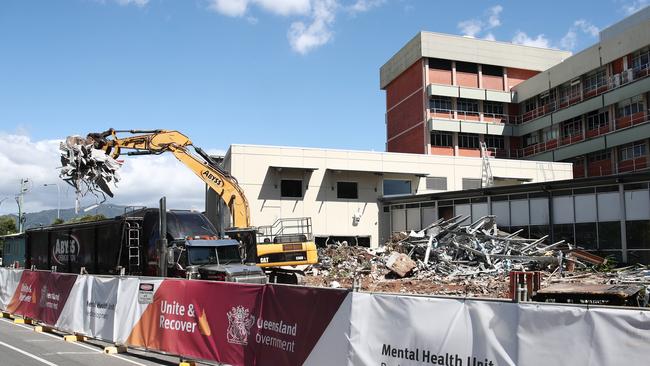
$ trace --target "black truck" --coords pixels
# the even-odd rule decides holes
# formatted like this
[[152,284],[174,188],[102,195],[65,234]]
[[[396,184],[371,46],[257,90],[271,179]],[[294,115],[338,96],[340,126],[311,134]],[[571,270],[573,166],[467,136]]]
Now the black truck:
[[[91,274],[154,276],[160,274],[159,267],[159,209],[139,209],[114,218],[91,222],[64,224],[30,229],[25,232],[25,267],[71,273],[80,273],[82,269]],[[266,283],[266,277],[262,269],[254,265],[242,263],[240,252],[240,243],[232,239],[220,239],[216,229],[204,215],[198,212],[179,210],[170,210],[166,212],[167,266],[167,276],[177,277],[250,283]]]

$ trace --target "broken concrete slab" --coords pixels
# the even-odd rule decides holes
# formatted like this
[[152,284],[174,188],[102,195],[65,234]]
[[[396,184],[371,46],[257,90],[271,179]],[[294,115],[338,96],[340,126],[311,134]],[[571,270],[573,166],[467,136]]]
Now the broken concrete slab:
[[406,254],[396,252],[392,252],[386,261],[386,267],[394,273],[400,277],[404,277],[417,267],[417,263],[409,258]]

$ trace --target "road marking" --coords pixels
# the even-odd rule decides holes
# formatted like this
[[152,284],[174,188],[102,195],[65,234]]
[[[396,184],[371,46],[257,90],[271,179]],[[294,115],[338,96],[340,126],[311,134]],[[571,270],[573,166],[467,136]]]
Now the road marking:
[[66,351],[58,351],[60,352],[56,352],[43,354],[44,356],[47,355],[96,355],[99,353],[93,352],[84,352]]
[[[112,354],[106,354],[106,356],[113,357],[138,366],[149,366],[147,365],[118,355]],[[78,342],[72,343],[66,343],[69,344],[79,346],[97,352],[97,353],[104,354],[103,350],[98,349]],[[11,325],[16,326],[27,329],[31,329],[31,327],[25,325],[19,324],[15,324],[10,321],[0,321],[0,323],[5,323],[11,326]],[[47,333],[37,333],[39,334],[53,338],[62,341],[62,337],[55,334]]]
[[0,340],[0,345],[1,345],[27,356],[47,365],[52,366],[57,366],[57,365],[30,353],[1,341]]

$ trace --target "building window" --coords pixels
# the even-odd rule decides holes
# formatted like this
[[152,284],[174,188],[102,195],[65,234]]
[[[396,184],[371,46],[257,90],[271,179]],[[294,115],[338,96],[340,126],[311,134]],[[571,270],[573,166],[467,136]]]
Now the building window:
[[446,191],[447,189],[447,178],[445,177],[426,177],[426,189],[429,190],[442,190]]
[[587,161],[590,163],[595,162],[606,161],[611,159],[611,151],[609,150],[601,150],[588,154],[587,157]]
[[286,180],[282,179],[281,182],[281,197],[291,197],[298,198],[303,197],[302,184],[302,180]]
[[478,72],[478,68],[477,64],[457,61],[456,64],[456,71],[459,72],[468,73],[472,73],[477,74]]
[[483,103],[484,111],[485,114],[498,115],[503,115],[504,113],[504,104],[499,102],[484,101]]
[[650,48],[647,47],[634,53],[632,60],[632,68],[636,70],[644,69],[648,68],[648,66],[650,62]]
[[555,90],[553,89],[549,91],[541,94],[539,98],[539,104],[540,106],[553,105],[555,104]]
[[536,98],[530,98],[524,102],[524,111],[525,113],[530,112],[536,109],[537,107]]
[[617,113],[617,117],[622,117],[629,116],[636,113],[640,112],[644,110],[643,98],[641,94],[631,98],[624,101],[618,102]]
[[542,133],[543,141],[546,142],[554,140],[556,140],[558,136],[558,129],[554,127],[548,127],[544,129],[543,128]]
[[453,138],[451,133],[448,133],[435,131],[431,133],[431,146],[446,147],[453,147]]
[[481,188],[481,179],[463,178],[462,179],[462,189],[464,190]]
[[479,111],[478,105],[478,101],[475,100],[459,98],[458,100],[457,98],[457,107],[458,111],[462,112],[471,113],[478,113]]
[[444,97],[436,96],[431,98],[430,103],[430,109],[435,110],[448,111],[452,110],[452,102],[450,97]]
[[503,75],[503,67],[499,66],[489,65],[482,65],[481,69],[483,75],[496,76],[502,77]]
[[575,80],[565,84],[560,87],[560,101],[563,103],[569,102],[571,100],[580,97],[580,91],[581,85],[580,80]]
[[539,133],[535,132],[532,132],[534,133],[524,135],[523,137],[524,143],[524,147],[535,145],[539,143],[540,142],[539,137]]
[[619,148],[619,161],[631,160],[636,158],[641,157],[646,155],[646,145],[643,141],[631,144],[625,145]]
[[458,143],[460,148],[472,148],[474,149],[479,148],[479,140],[478,135],[474,134],[469,134],[459,133],[458,136],[459,141]]
[[600,250],[607,249],[621,249],[621,226],[620,221],[615,221],[611,222],[598,222],[598,240],[599,244],[598,246]]
[[409,180],[383,179],[383,193],[385,196],[392,195],[402,195],[411,194],[411,181]]
[[358,182],[337,182],[337,198],[342,199],[358,199]]
[[588,74],[585,76],[583,84],[584,92],[588,93],[598,89],[600,87],[606,85],[606,72],[604,68]]
[[490,149],[501,149],[501,150],[505,149],[504,138],[503,136],[498,136],[486,135],[485,138],[486,147]]
[[577,117],[562,123],[562,137],[564,138],[582,135],[582,117]]
[[594,130],[608,125],[609,121],[609,113],[606,111],[594,111],[589,113],[586,115],[588,130]]
[[450,60],[439,59],[435,58],[429,58],[429,68],[433,69],[444,70],[450,70],[452,69]]
[[638,221],[626,221],[626,234],[627,238],[628,248],[639,249],[650,249],[650,221],[646,220],[640,220]]

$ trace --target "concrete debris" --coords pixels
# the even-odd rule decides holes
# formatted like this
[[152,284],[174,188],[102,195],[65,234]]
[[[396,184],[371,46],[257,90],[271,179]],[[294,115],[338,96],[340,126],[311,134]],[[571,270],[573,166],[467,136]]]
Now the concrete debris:
[[650,287],[650,268],[637,266],[613,270],[607,260],[563,241],[548,244],[546,236],[539,238],[524,238],[518,235],[521,231],[507,233],[497,227],[495,216],[485,216],[467,225],[460,225],[467,221],[466,217],[457,216],[447,220],[443,219],[437,220],[419,232],[395,233],[387,243],[375,249],[337,244],[318,249],[320,262],[307,271],[306,281],[308,285],[329,287],[333,285],[349,288],[357,281],[362,291],[509,298],[509,273],[515,271],[542,271],[542,287],[555,283],[570,283],[574,281],[590,281],[595,284],[631,284]]
[[416,262],[410,259],[406,254],[395,252],[391,252],[387,259],[385,264],[387,268],[400,277],[404,277],[412,271],[417,266]]
[[104,201],[106,195],[114,197],[108,183],[116,184],[120,179],[118,172],[121,164],[101,150],[94,148],[92,139],[78,136],[69,136],[60,145],[61,160],[60,177],[69,184],[74,187],[77,195],[77,212],[80,198],[90,193]]

